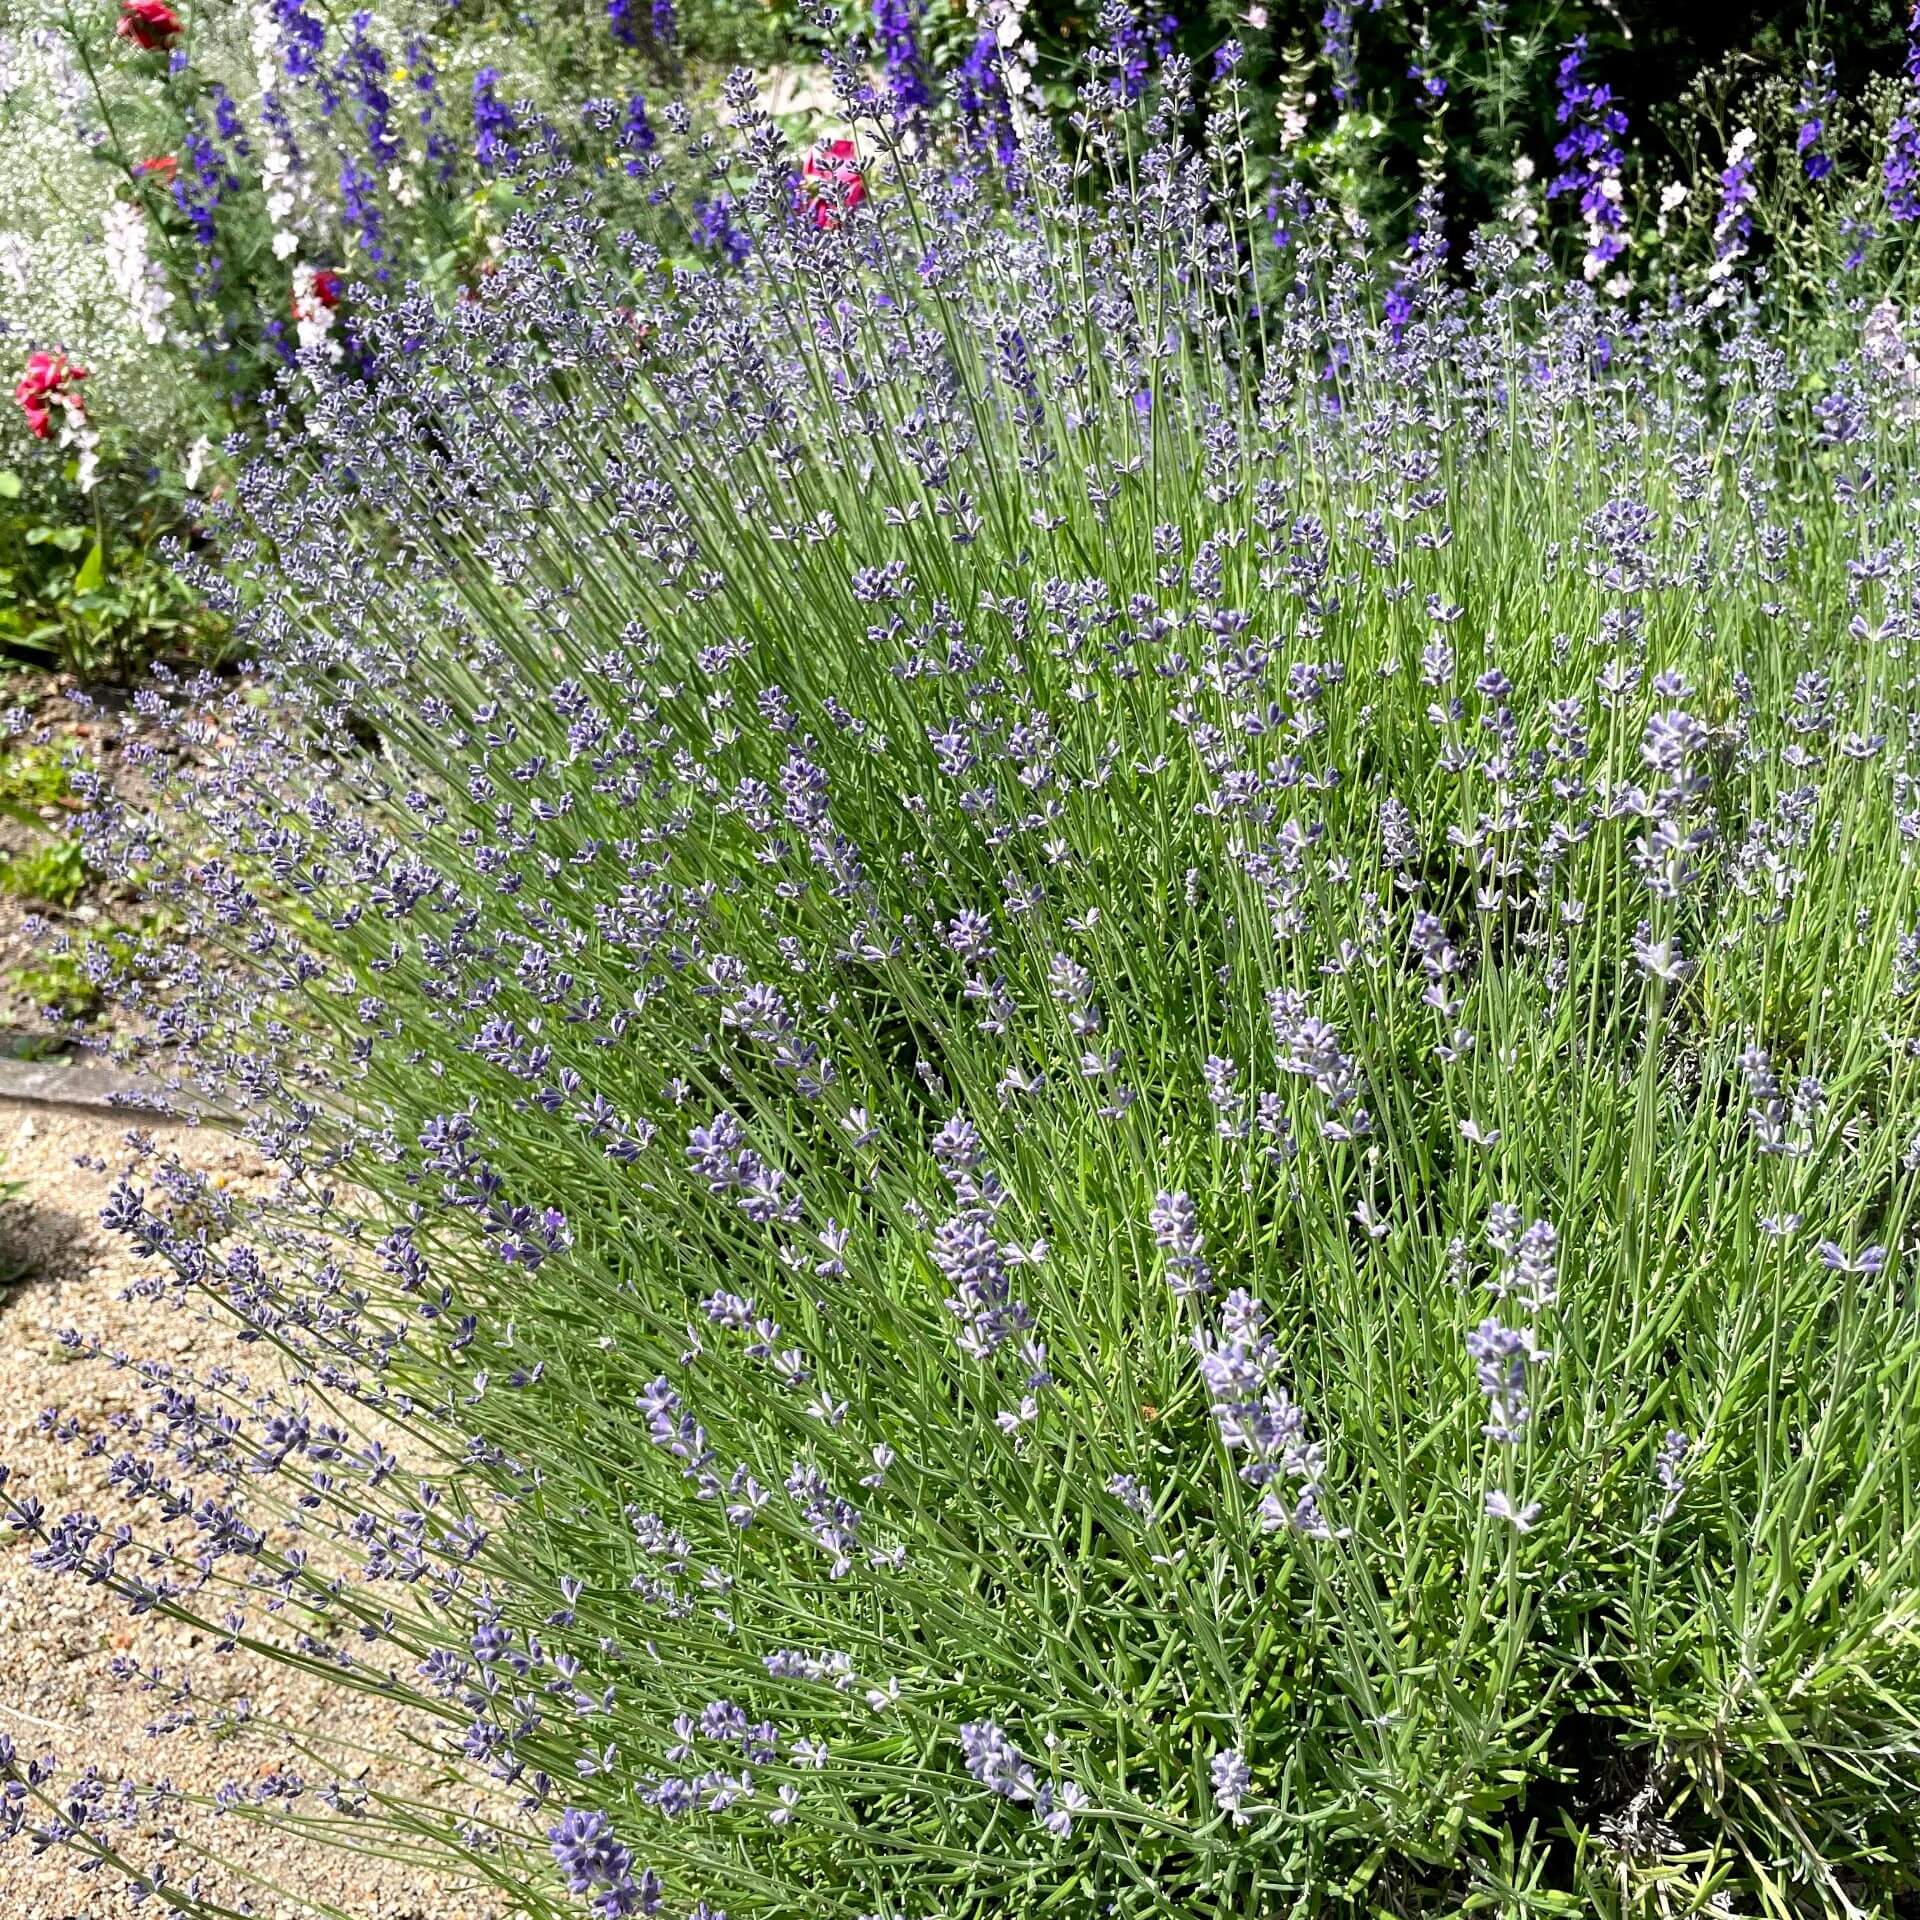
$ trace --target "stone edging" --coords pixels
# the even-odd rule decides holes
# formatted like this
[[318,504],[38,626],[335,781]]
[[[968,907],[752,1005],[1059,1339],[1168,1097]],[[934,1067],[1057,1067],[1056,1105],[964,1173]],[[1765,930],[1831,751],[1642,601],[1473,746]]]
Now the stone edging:
[[189,1119],[204,1117],[216,1111],[203,1100],[187,1093],[173,1094],[159,1081],[89,1065],[0,1058],[0,1102],[122,1112],[135,1116]]

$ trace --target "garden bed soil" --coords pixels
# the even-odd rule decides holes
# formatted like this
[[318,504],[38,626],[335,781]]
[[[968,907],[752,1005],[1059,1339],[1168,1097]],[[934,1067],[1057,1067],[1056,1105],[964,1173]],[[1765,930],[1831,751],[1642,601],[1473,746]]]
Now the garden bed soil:
[[[109,1005],[89,1007],[79,1018],[51,1019],[47,1012],[48,970],[63,939],[78,943],[139,922],[143,905],[131,889],[87,872],[76,898],[57,902],[31,897],[15,885],[0,885],[0,1060],[73,1056],[110,1043],[116,1018]],[[19,667],[0,669],[0,717],[18,715],[0,735],[0,788],[26,755],[47,761],[76,750],[121,793],[137,794],[140,774],[130,747],[151,747],[165,739],[161,728],[135,711],[129,693],[119,689],[80,689],[70,677]],[[67,795],[27,807],[37,826],[0,811],[0,862],[20,859],[75,835],[80,803]]]

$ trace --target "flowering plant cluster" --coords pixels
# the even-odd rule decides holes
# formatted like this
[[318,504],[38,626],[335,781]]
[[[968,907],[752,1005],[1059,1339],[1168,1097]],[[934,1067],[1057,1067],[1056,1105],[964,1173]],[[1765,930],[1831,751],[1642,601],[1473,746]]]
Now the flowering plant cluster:
[[[643,228],[677,225],[666,185],[653,178],[648,100],[675,66],[673,9],[663,6],[631,46],[593,27],[592,60],[564,60],[545,42],[501,48],[474,40],[466,17],[410,0],[330,18],[301,0],[250,0],[245,6],[141,0],[76,8],[32,0],[0,28],[0,357],[17,403],[0,423],[0,461],[13,489],[0,500],[0,548],[16,552],[42,523],[87,542],[96,557],[80,578],[133,581],[155,500],[165,523],[189,517],[194,493],[223,483],[223,441],[255,416],[274,374],[319,337],[340,366],[355,364],[354,283],[410,278],[451,302],[487,271],[517,201],[495,157],[507,152],[621,176],[621,217]],[[73,608],[32,552],[0,580],[0,631],[65,632]],[[86,374],[57,390],[77,404],[48,413],[35,367],[62,362]],[[162,645],[178,623],[154,622],[149,638]],[[620,96],[596,91],[619,68]]]
[[[157,460],[180,478],[201,435],[211,444],[250,415],[275,368],[294,363],[303,326],[341,309],[350,284],[403,276],[453,299],[487,269],[516,204],[507,159],[617,172],[630,189],[619,211],[644,227],[660,216],[671,231],[670,189],[651,179],[648,99],[677,65],[674,9],[661,5],[642,34],[618,40],[596,26],[590,57],[542,68],[545,43],[503,47],[462,37],[460,18],[409,0],[332,20],[298,0],[256,0],[237,8],[123,0],[116,13],[49,8],[0,43],[0,116],[12,141],[0,260],[0,350],[64,354],[93,371],[95,413],[136,459]],[[625,85],[617,100],[593,89],[620,69]],[[351,349],[351,300],[334,344]],[[146,385],[170,394],[170,405],[152,406]]]
[[[446,300],[470,293],[503,242],[524,165],[619,172],[600,194],[608,218],[686,256],[738,263],[752,242],[736,216],[737,186],[701,154],[677,179],[661,174],[658,127],[662,89],[681,78],[684,36],[715,49],[728,37],[705,12],[616,4],[582,22],[533,12],[511,24],[407,0],[330,19],[303,0],[251,0],[240,8],[120,0],[29,15],[0,56],[0,106],[34,179],[18,183],[0,242],[0,352],[64,354],[93,373],[90,450],[62,470],[84,492],[102,471],[159,472],[182,493],[218,474],[217,446],[317,331],[343,363],[355,357],[354,283],[419,282]],[[1761,190],[1776,149],[1745,127],[1688,182],[1655,183],[1599,56],[1581,35],[1555,49],[1526,8],[1482,7],[1416,32],[1378,5],[1328,5],[1308,22],[1258,6],[1217,34],[1192,16],[1118,0],[1072,29],[1037,0],[877,0],[852,15],[856,53],[917,147],[1004,178],[1017,164],[1017,121],[1063,111],[1070,59],[1105,103],[1137,103],[1176,44],[1206,48],[1207,109],[1239,116],[1252,152],[1248,180],[1278,206],[1290,190],[1337,181],[1339,196],[1421,239],[1418,205],[1359,128],[1387,129],[1374,73],[1386,62],[1423,142],[1422,179],[1470,208],[1499,202],[1527,234],[1562,200],[1579,209],[1566,240],[1595,278],[1714,280],[1724,304],[1749,295],[1749,275],[1775,255],[1817,273],[1831,256]],[[1920,35],[1908,36],[1905,75],[1859,126],[1818,46],[1801,80],[1793,177],[1855,269],[1870,258],[1877,287],[1899,276],[1913,211],[1907,154],[1920,101]],[[1256,108],[1279,40],[1310,23],[1315,79],[1273,117]],[[825,180],[850,141],[832,125],[796,185],[818,220],[836,217]],[[1555,87],[1552,115],[1532,125],[1505,104],[1530,81]],[[812,43],[845,41],[848,26],[804,4],[790,24]],[[1464,101],[1485,154],[1455,152],[1447,114]],[[1315,98],[1334,109],[1334,134],[1310,138]],[[1545,203],[1529,183],[1550,150]],[[339,294],[317,304],[307,288],[316,275]]]
[[88,858],[159,893],[188,936],[116,980],[153,1071],[225,1102],[284,1181],[245,1206],[142,1145],[106,1214],[181,1306],[236,1319],[266,1358],[256,1374],[72,1345],[76,1361],[132,1369],[148,1404],[102,1433],[49,1408],[46,1431],[112,1464],[104,1510],[0,1495],[38,1567],[409,1706],[466,1794],[459,1809],[377,1788],[321,1739],[271,1782],[122,1789],[0,1745],[0,1829],[80,1850],[180,1912],[236,1912],[216,1861],[184,1880],[140,1853],[143,1826],[186,1801],[436,1863],[542,1915],[1245,1914],[1446,1910],[1484,1894],[1529,1912],[1896,1911],[1920,1889],[1910,1833],[1920,1779],[1914,1178],[1920,1163],[1916,485],[1906,322],[1891,308],[1817,353],[1725,303],[1630,308],[1496,223],[1465,252],[1463,282],[1370,255],[1334,207],[1296,197],[1281,288],[1235,115],[1189,146],[1197,79],[1176,49],[1143,103],[1115,68],[1090,89],[1074,155],[1022,118],[1009,177],[919,153],[912,106],[837,65],[854,150],[792,151],[739,75],[717,128],[674,114],[666,136],[727,164],[742,258],[693,270],[636,232],[607,242],[594,183],[542,161],[492,273],[454,307],[394,280],[360,290],[353,355],[308,337],[216,527],[227,569],[202,581],[254,649],[268,698],[156,689],[188,752],[154,759],[151,808],[93,788]]

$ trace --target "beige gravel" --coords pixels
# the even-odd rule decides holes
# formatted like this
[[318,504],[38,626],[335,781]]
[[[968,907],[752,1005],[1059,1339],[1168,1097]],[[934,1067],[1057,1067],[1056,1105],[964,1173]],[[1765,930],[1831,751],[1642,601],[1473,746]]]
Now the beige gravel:
[[[40,1409],[57,1405],[90,1426],[137,1401],[128,1375],[62,1356],[55,1335],[68,1325],[141,1355],[184,1356],[261,1372],[260,1350],[159,1303],[118,1298],[135,1266],[96,1222],[114,1170],[124,1162],[128,1117],[0,1102],[0,1174],[19,1191],[0,1208],[0,1272],[25,1269],[14,1285],[0,1278],[0,1459],[13,1468],[12,1490],[36,1492],[52,1516],[82,1505],[109,1512],[97,1495],[105,1467],[34,1431]],[[118,1651],[191,1677],[200,1714],[243,1694],[277,1718],[385,1753],[400,1747],[401,1721],[384,1703],[320,1685],[251,1655],[213,1656],[200,1636],[171,1621],[130,1620],[112,1597],[33,1568],[14,1534],[0,1532],[0,1725],[24,1756],[51,1747],[65,1769],[94,1764],[108,1780],[169,1778],[189,1792],[265,1772],[276,1761],[301,1768],[282,1738],[255,1732],[219,1742],[198,1726],[154,1740],[147,1731],[169,1700],[113,1681],[107,1665]],[[505,1911],[490,1899],[383,1860],[369,1861],[190,1809],[176,1819],[179,1830],[353,1920],[499,1920]],[[19,1841],[0,1848],[0,1920],[99,1920],[131,1911],[119,1885],[58,1850],[36,1861]],[[210,1129],[156,1125],[153,1138],[187,1164],[244,1186],[261,1177],[243,1149]],[[256,1888],[251,1908],[263,1917],[312,1911]],[[183,1879],[193,1864],[184,1847],[169,1855],[171,1875]],[[238,1882],[223,1878],[219,1891],[237,1904]],[[390,1768],[370,1775],[374,1783],[399,1781]]]

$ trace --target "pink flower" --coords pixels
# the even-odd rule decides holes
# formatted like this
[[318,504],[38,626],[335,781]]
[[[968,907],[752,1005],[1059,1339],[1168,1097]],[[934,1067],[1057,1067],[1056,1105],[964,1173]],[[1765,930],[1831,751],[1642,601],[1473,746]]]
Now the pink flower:
[[183,30],[182,22],[165,0],[122,0],[122,13],[115,30],[117,36],[128,39],[144,52],[159,49],[169,45]]
[[822,231],[832,227],[866,199],[866,185],[854,142],[847,137],[821,141],[807,155],[802,166],[802,203],[809,208],[813,224]]
[[29,430],[35,437],[44,440],[52,437],[52,407],[60,405],[77,424],[86,421],[84,402],[73,384],[88,377],[87,370],[70,362],[65,354],[39,350],[31,354],[15,387],[15,399],[25,413]]

